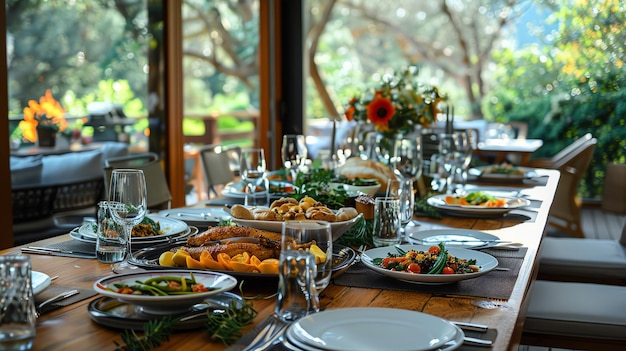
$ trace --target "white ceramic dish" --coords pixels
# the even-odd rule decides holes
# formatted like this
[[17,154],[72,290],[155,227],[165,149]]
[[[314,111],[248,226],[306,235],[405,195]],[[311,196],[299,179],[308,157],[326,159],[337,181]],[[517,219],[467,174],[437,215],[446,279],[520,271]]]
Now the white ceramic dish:
[[453,215],[472,215],[487,216],[502,215],[514,209],[524,207],[531,204],[529,200],[518,197],[508,197],[498,196],[498,198],[504,198],[506,201],[506,205],[502,207],[490,207],[470,205],[460,205],[446,204],[445,199],[446,195],[434,195],[426,200],[428,204],[438,209]]
[[462,344],[463,332],[457,327],[447,321],[435,316],[419,312],[393,308],[373,308],[350,308],[332,309],[309,315],[293,323],[286,331],[286,337],[295,344],[318,350],[355,351],[395,350],[400,351],[419,351],[436,350],[444,347],[448,350],[455,349],[446,347],[446,343],[454,343],[455,348]]
[[[269,231],[278,233],[282,233],[282,221],[272,221],[252,220],[248,220],[242,219],[234,218],[232,219],[237,225],[251,227],[256,229]],[[333,241],[337,240],[342,235],[354,225],[363,215],[359,214],[358,216],[352,219],[347,221],[335,222],[330,222],[332,233]]]
[[410,243],[418,245],[436,245],[440,242],[443,242],[448,247],[475,249],[490,247],[498,244],[499,237],[494,235],[474,230],[451,228],[449,229],[437,229],[416,231],[407,233],[407,239]]
[[[149,240],[146,239],[142,240],[136,240],[142,238],[132,238],[133,247],[143,247],[151,245],[166,243],[179,242],[191,235],[198,233],[199,229],[194,226],[188,226],[187,230],[177,235],[163,236],[153,237]],[[91,236],[84,236],[79,233],[79,227],[75,228],[69,234],[72,239],[91,244],[96,245],[96,238]]]
[[40,293],[46,289],[51,283],[51,279],[47,274],[36,271],[31,271],[31,283],[34,296]]
[[[275,196],[287,196],[295,193],[293,184],[285,181],[269,180],[270,190],[270,195]],[[227,184],[222,191],[222,195],[227,197],[240,199],[245,197],[246,193],[243,190],[244,183],[241,180],[236,182],[232,182]],[[266,196],[267,191],[260,191],[254,194],[258,197]],[[274,189],[289,189],[290,186],[292,191],[279,191]]]
[[521,173],[512,174],[508,173],[501,173],[489,172],[495,166],[482,166],[480,167],[471,168],[468,172],[469,175],[475,176],[481,179],[499,182],[520,182],[524,179],[534,178],[539,176],[536,171],[532,168],[520,167],[516,167]]
[[[185,312],[208,297],[228,291],[237,285],[237,279],[227,274],[222,273],[203,271],[177,270],[157,270],[153,271],[146,271],[134,273],[113,275],[97,280],[93,285],[94,290],[102,295],[117,299],[123,302],[140,306],[145,313],[161,315]],[[190,278],[192,272],[197,282],[212,290],[204,292],[190,294],[161,296],[143,295],[121,294],[105,288],[110,288],[114,289],[114,284],[136,285],[136,281],[144,281],[151,278],[165,276],[173,276]]]
[[358,194],[362,193],[366,194],[370,196],[375,196],[379,192],[380,188],[380,184],[373,185],[367,186],[359,186],[341,183],[336,183],[332,182],[334,183],[329,183],[331,189],[340,189],[342,188],[346,190],[348,194]]
[[228,219],[232,216],[222,207],[206,207],[204,208],[174,208],[160,211],[158,216],[161,216],[176,219],[183,221],[189,225],[193,225],[197,226],[204,225],[211,225],[218,224],[223,219]]
[[[159,224],[162,234],[158,236],[142,237],[133,237],[133,241],[152,241],[157,238],[166,238],[170,236],[175,236],[188,230],[188,225],[184,221],[176,219],[153,215],[148,215],[148,217]],[[96,239],[97,235],[94,229],[94,224],[90,223],[86,223],[79,227],[78,233],[83,237]]]
[[[480,267],[480,271],[472,273],[458,274],[416,274],[385,269],[373,263],[374,258],[383,258],[387,257],[389,253],[394,254],[398,253],[394,246],[388,246],[371,249],[364,252],[361,256],[361,262],[367,267],[377,272],[399,280],[416,283],[424,283],[437,284],[458,282],[462,280],[471,279],[487,274],[498,266],[498,262],[496,258],[488,254],[479,251],[460,248],[446,247],[446,249],[450,255],[463,259],[476,259],[476,265]],[[397,245],[404,251],[414,250],[419,251],[427,251],[431,245]]]

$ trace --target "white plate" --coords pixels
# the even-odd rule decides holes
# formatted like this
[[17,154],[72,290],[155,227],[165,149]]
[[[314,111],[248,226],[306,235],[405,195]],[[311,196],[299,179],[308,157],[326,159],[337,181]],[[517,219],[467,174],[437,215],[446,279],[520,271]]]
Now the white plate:
[[396,308],[373,308],[344,308],[327,310],[306,316],[295,322],[287,329],[286,335],[289,340],[315,349],[341,351],[371,351],[384,350],[407,351],[422,351],[438,349],[449,342],[453,342],[463,335],[456,326],[438,317],[424,313]]
[[[233,217],[232,219],[237,225],[251,227],[256,229],[269,231],[278,233],[282,233],[282,221],[273,221],[253,220],[239,219]],[[342,235],[354,225],[363,215],[359,214],[358,216],[352,219],[347,221],[335,222],[330,222],[332,233],[333,241],[337,240]]]
[[[222,273],[202,271],[178,270],[158,270],[154,271],[147,271],[134,273],[113,275],[100,279],[94,283],[93,287],[96,292],[109,297],[114,298],[126,303],[137,305],[142,307],[143,312],[162,315],[178,313],[187,311],[194,305],[201,302],[209,296],[215,295],[229,290],[236,286],[237,280],[232,276]],[[151,278],[165,276],[173,276],[190,278],[192,272],[197,282],[212,290],[204,292],[190,294],[159,296],[122,294],[102,288],[107,287],[114,289],[114,284],[119,284],[134,285],[138,281],[144,281]]]
[[449,229],[438,229],[415,231],[407,234],[407,238],[410,243],[420,245],[436,245],[440,242],[444,242],[447,247],[468,248],[484,248],[496,245],[498,243],[493,241],[501,239],[494,235],[474,230],[451,228]]
[[[438,284],[445,283],[451,283],[478,277],[488,273],[498,266],[498,262],[496,258],[483,252],[461,248],[445,247],[450,255],[463,259],[476,259],[476,265],[480,267],[480,271],[471,273],[459,274],[415,274],[406,272],[394,271],[388,270],[374,264],[372,259],[379,258],[384,258],[388,256],[388,253],[394,254],[398,254],[394,246],[388,246],[371,249],[364,252],[361,257],[361,261],[367,267],[375,271],[396,279],[409,282]],[[427,251],[431,245],[397,245],[404,251],[414,250],[419,251]]]
[[[239,181],[235,182],[232,182],[225,185],[222,191],[222,195],[228,197],[241,199],[245,198],[246,194],[243,190],[244,185],[243,181]],[[255,197],[265,197],[268,191],[260,191],[255,193]]]
[[[133,237],[132,241],[152,241],[156,238],[165,238],[170,236],[177,235],[189,229],[188,226],[184,221],[155,215],[148,215],[148,217],[154,221],[159,223],[162,234],[157,236],[141,237]],[[96,239],[97,235],[94,229],[94,224],[90,223],[86,223],[79,227],[78,234],[86,238],[91,238]]]
[[453,215],[468,215],[491,216],[504,214],[514,209],[530,205],[530,201],[526,199],[518,197],[510,197],[498,196],[498,198],[504,198],[506,201],[506,205],[502,207],[490,207],[470,205],[460,205],[446,204],[445,199],[446,195],[434,195],[427,199],[427,203],[432,206]]
[[495,181],[499,181],[514,182],[521,181],[524,179],[534,178],[539,176],[536,171],[532,168],[520,167],[515,167],[523,173],[519,174],[494,173],[487,171],[496,166],[482,166],[480,167],[476,167],[468,170],[468,174],[475,176],[481,179]]
[[181,220],[189,224],[204,223],[204,224],[213,223],[219,223],[222,219],[231,217],[230,213],[221,207],[217,207],[213,208],[209,207],[203,208],[178,208],[163,210],[159,212],[160,216]]
[[31,271],[31,283],[34,296],[40,293],[48,287],[51,283],[51,278],[47,275],[43,273],[36,271]]
[[[165,237],[161,236],[156,237],[151,237],[151,240],[137,240],[137,238],[132,238],[133,247],[144,247],[150,245],[166,243],[177,242],[182,241],[182,239],[195,234],[199,231],[197,227],[193,226],[189,226],[186,230],[178,235],[173,235]],[[96,245],[96,238],[89,236],[84,236],[79,233],[79,227],[72,230],[69,234],[72,239]]]

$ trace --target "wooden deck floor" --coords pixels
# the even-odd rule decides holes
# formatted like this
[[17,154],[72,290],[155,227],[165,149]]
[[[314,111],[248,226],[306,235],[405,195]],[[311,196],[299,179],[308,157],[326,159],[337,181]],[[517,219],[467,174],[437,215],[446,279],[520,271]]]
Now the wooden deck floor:
[[[626,215],[605,211],[600,206],[591,206],[589,207],[583,207],[581,215],[582,218],[581,223],[583,227],[583,231],[586,239],[606,239],[619,240],[623,227],[626,222]],[[580,351],[577,350],[545,347],[522,345],[518,349],[518,351]],[[567,237],[568,235],[552,228],[548,228],[545,234],[552,236]]]

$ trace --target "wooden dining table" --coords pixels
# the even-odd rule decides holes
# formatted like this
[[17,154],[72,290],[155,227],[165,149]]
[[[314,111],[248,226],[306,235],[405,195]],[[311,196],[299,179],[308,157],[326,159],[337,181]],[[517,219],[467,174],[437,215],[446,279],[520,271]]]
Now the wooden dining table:
[[[423,290],[419,284],[413,284],[407,289],[389,289],[378,287],[360,287],[341,285],[333,281],[321,294],[321,304],[324,309],[360,307],[379,307],[398,308],[426,313],[449,320],[484,324],[495,334],[492,350],[517,350],[521,338],[528,300],[528,294],[538,271],[538,255],[549,212],[558,183],[559,172],[551,170],[538,170],[540,178],[517,183],[495,184],[476,183],[477,188],[496,185],[500,188],[517,191],[536,205],[522,210],[519,215],[484,218],[452,216],[445,215],[440,219],[416,215],[417,228],[446,227],[477,230],[495,235],[501,239],[522,244],[525,251],[516,277],[512,278],[512,289],[508,298],[494,298],[466,295],[455,291],[455,284],[437,286],[440,292],[435,293]],[[111,350],[115,348],[114,341],[121,343],[121,330],[96,323],[87,311],[89,303],[100,296],[96,295],[41,315],[37,320],[36,337],[33,350]],[[31,254],[32,269],[56,278],[48,289],[56,287],[91,289],[95,281],[112,273],[111,265],[91,259]],[[244,281],[241,291],[253,304],[258,314],[244,332],[252,330],[273,314],[275,302],[274,294],[277,288],[277,279]],[[177,331],[156,350],[223,350],[229,347],[219,341],[212,340],[206,332],[200,330]],[[44,246],[71,240],[68,234],[58,236],[33,243],[24,246]],[[20,246],[0,251],[1,255],[20,254]],[[493,271],[473,280],[482,279],[499,272]],[[239,294],[239,287],[232,292]],[[498,282],[492,278],[488,282]]]

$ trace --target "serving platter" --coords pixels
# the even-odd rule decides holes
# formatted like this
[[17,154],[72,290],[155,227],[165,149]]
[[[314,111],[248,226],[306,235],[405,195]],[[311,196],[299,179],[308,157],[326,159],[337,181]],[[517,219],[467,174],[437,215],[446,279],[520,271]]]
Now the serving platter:
[[464,334],[460,328],[445,320],[432,315],[420,312],[394,308],[389,308],[367,307],[369,308],[349,308],[331,309],[308,315],[293,323],[286,330],[285,337],[297,346],[306,350],[323,350],[364,351],[385,350],[408,351],[453,350],[461,346]]
[[[142,309],[142,312],[157,315],[183,313],[191,310],[193,306],[200,303],[209,297],[215,295],[231,290],[237,283],[236,278],[224,273],[206,271],[176,270],[147,271],[124,274],[111,275],[97,280],[93,285],[93,289],[100,294],[130,304],[138,306]],[[192,273],[197,283],[203,284],[209,291],[177,295],[148,295],[122,294],[110,289],[117,284],[129,285],[135,285],[137,281],[145,281],[151,278],[156,278],[166,276],[183,278],[190,278]]]
[[[189,236],[197,234],[199,230],[196,226],[188,226],[187,230],[176,235],[172,235],[165,237],[160,236],[156,237],[152,237],[152,240],[135,240],[138,238],[132,238],[131,241],[133,248],[139,248],[166,243],[172,243],[181,242],[185,240]],[[69,234],[72,239],[91,244],[96,245],[96,238],[89,236],[84,236],[80,234],[78,228],[73,229]]]
[[448,228],[444,229],[436,229],[413,231],[407,233],[407,239],[410,243],[418,245],[436,245],[440,242],[442,242],[448,247],[452,247],[474,249],[481,249],[497,245],[499,242],[500,238],[491,234],[479,231],[467,229]]
[[441,194],[439,195],[434,195],[427,199],[428,204],[442,211],[452,215],[467,216],[476,216],[480,217],[489,216],[498,216],[506,214],[512,210],[531,205],[530,201],[524,198],[518,197],[512,197],[498,196],[498,198],[503,198],[506,202],[505,206],[497,207],[491,207],[471,205],[464,205],[450,204],[446,203],[445,199],[447,195]]
[[[269,231],[278,233],[282,233],[282,225],[283,221],[274,221],[254,220],[250,220],[235,218],[233,217],[232,219],[237,225],[250,227],[256,229]],[[363,214],[358,214],[357,216],[347,221],[334,222],[330,222],[332,233],[333,241],[335,241],[340,237],[347,231],[359,220],[363,217]]]
[[[95,299],[88,305],[88,312],[92,320],[101,325],[112,328],[124,330],[126,329],[139,330],[143,330],[145,323],[162,317],[147,313],[146,314],[140,306],[123,302],[113,298],[103,296]],[[179,320],[172,326],[176,330],[189,330],[205,328],[207,321],[207,313],[221,313],[234,305],[241,306],[245,303],[241,296],[229,292],[225,292],[216,295],[210,296],[181,314],[172,315]]]
[[[152,241],[157,237],[162,238],[166,238],[170,236],[175,236],[188,230],[188,224],[180,220],[157,215],[150,214],[146,216],[154,221],[159,223],[161,234],[157,236],[133,237],[133,240],[138,242],[145,241]],[[95,224],[91,223],[86,223],[79,227],[78,232],[82,237],[96,239],[97,235],[96,231]]]
[[[163,244],[144,248],[133,252],[130,262],[134,265],[149,270],[161,270],[169,267],[164,267],[159,264],[159,258],[162,253],[176,248],[182,245],[178,243],[176,244]],[[336,276],[342,273],[350,267],[356,258],[356,253],[352,248],[337,244],[333,244],[333,258],[332,275]],[[278,275],[274,274],[247,272],[240,272],[225,270],[208,270],[206,271],[218,272],[228,274],[240,279],[249,278],[278,278]]]
[[534,168],[520,167],[516,167],[514,168],[520,172],[518,173],[500,173],[491,171],[495,166],[478,166],[480,167],[475,167],[468,170],[468,174],[476,177],[482,180],[498,182],[521,182],[525,179],[539,177],[539,175]]
[[[476,259],[476,265],[481,268],[478,272],[459,274],[416,274],[405,272],[388,270],[377,265],[373,262],[375,258],[384,258],[391,254],[398,254],[395,246],[374,248],[366,251],[361,255],[361,262],[367,267],[374,271],[395,279],[408,282],[415,283],[437,284],[452,283],[464,280],[471,279],[487,274],[498,266],[498,262],[496,258],[483,252],[474,250],[452,247],[445,247],[449,254],[460,259]],[[427,251],[431,245],[420,245],[407,244],[396,246],[406,251],[412,250],[421,251]]]

